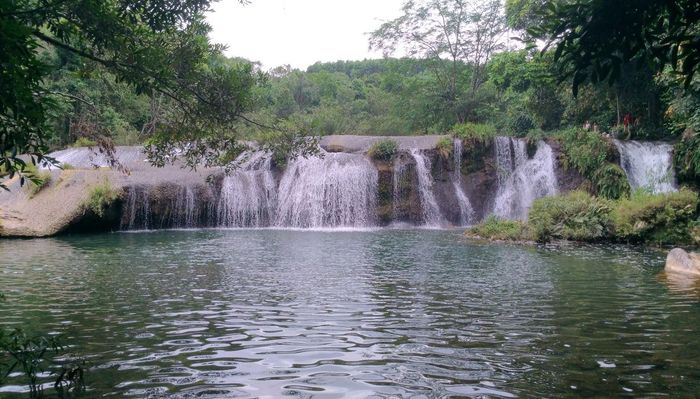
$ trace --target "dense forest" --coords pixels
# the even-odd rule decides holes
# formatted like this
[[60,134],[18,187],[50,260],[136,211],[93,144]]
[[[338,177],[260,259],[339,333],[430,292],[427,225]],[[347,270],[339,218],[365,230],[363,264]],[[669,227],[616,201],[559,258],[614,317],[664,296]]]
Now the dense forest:
[[[246,116],[259,125],[243,121],[236,127],[248,137],[254,137],[274,125],[294,127],[314,135],[345,134],[389,135],[442,134],[452,131],[460,123],[489,124],[505,135],[525,136],[533,130],[550,131],[588,123],[601,131],[636,139],[659,139],[676,137],[688,127],[698,127],[700,113],[696,105],[700,99],[696,91],[685,91],[669,71],[655,72],[648,68],[626,67],[619,82],[612,85],[586,83],[574,97],[570,81],[558,81],[551,52],[542,54],[538,50],[516,49],[494,54],[485,67],[484,80],[472,89],[473,66],[463,62],[457,64],[457,98],[451,98],[440,77],[440,71],[451,67],[449,61],[402,58],[316,63],[304,71],[281,66],[265,72],[259,71],[260,79],[253,90],[252,102]],[[86,63],[58,49],[45,55],[58,67],[45,82],[51,91],[63,94],[56,98],[57,108],[51,115],[51,146],[55,148],[70,145],[98,128],[119,144],[127,145],[143,143],[153,115],[162,104],[144,94],[138,94],[103,68]],[[245,60],[219,57],[209,62],[250,65],[259,69],[258,65]],[[623,118],[628,114],[632,119],[629,135],[624,132]]]

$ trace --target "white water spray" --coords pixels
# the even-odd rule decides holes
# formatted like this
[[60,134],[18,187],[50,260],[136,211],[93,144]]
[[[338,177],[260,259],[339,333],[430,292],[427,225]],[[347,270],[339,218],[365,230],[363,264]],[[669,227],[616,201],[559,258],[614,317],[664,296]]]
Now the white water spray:
[[672,152],[673,148],[670,144],[649,142],[627,141],[613,140],[620,154],[621,160],[621,166],[627,175],[630,185],[632,189],[645,188],[650,190],[655,193],[662,193],[676,191],[675,178],[672,162]]
[[412,149],[411,154],[416,163],[416,169],[418,180],[418,188],[420,199],[423,219],[425,226],[438,227],[442,224],[442,217],[435,197],[433,191],[433,186],[434,182],[430,170],[429,160],[417,149]]
[[461,185],[462,180],[461,177],[461,163],[463,147],[461,139],[455,138],[453,141],[453,147],[454,169],[452,179],[452,181],[458,205],[460,209],[460,226],[466,226],[471,222],[474,216],[474,210],[468,198],[464,192]]
[[509,137],[497,137],[495,141],[498,173],[498,190],[495,201],[493,213],[499,217],[507,219],[525,219],[532,203],[535,199],[557,194],[557,184],[554,166],[555,162],[552,148],[543,141],[538,142],[536,152],[532,159],[528,159],[526,141]]
[[252,153],[244,153],[238,161],[241,162],[241,166],[225,177],[222,183],[220,198],[218,204],[218,225],[224,227],[263,227],[268,226],[274,221],[277,202],[277,195],[276,184],[271,169],[271,158],[269,154],[260,151]]
[[366,227],[376,225],[376,205],[378,185],[378,171],[365,156],[357,154],[323,152],[323,157],[298,158],[289,164],[281,180],[279,190],[279,200],[275,225],[282,227],[305,228],[340,227]]

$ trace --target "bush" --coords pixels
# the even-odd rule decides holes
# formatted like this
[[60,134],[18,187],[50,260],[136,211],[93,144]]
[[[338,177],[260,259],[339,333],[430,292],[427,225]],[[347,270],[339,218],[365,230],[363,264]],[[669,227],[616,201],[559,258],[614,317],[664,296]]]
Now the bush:
[[607,237],[610,229],[610,217],[611,207],[608,200],[593,197],[584,191],[574,191],[563,195],[542,198],[535,201],[529,213],[528,225],[535,240],[542,242],[547,242],[553,239],[560,239],[582,241],[597,241]]
[[523,113],[519,113],[510,119],[507,126],[509,131],[513,133],[515,136],[520,137],[525,136],[528,132],[536,127],[535,123],[533,119],[529,114]]
[[372,144],[368,151],[368,156],[376,160],[380,160],[387,161],[391,160],[394,155],[398,152],[399,145],[395,140],[389,139],[383,139]]
[[73,147],[93,147],[97,146],[97,142],[93,140],[89,139],[85,137],[80,137],[70,146]]
[[437,143],[435,147],[437,151],[443,158],[448,159],[452,154],[454,149],[453,144],[452,138],[448,137],[442,137]]
[[700,181],[700,135],[695,132],[691,129],[687,130],[682,139],[675,145],[673,159],[677,178],[680,183],[689,183],[697,186]]
[[615,159],[616,151],[612,144],[598,133],[576,128],[560,131],[557,136],[561,143],[565,157],[564,162],[564,167],[572,167],[593,183],[593,191],[600,196],[611,199],[617,199],[629,195],[630,188],[626,174],[616,163],[610,162]]
[[618,199],[624,197],[628,197],[630,193],[630,185],[626,174],[622,168],[615,164],[611,163],[607,163],[597,169],[593,176],[592,180],[595,186],[595,190],[598,195],[610,199]]
[[479,142],[483,143],[491,140],[497,136],[497,130],[492,124],[482,124],[470,123],[457,124],[453,127],[452,132],[453,136],[461,139],[464,141]]
[[526,241],[531,239],[526,225],[520,221],[504,220],[492,215],[491,215],[482,223],[472,227],[465,232],[465,235],[469,237],[506,241]]
[[87,203],[85,207],[90,210],[96,215],[103,218],[106,209],[115,201],[119,198],[119,191],[113,188],[109,182],[106,181],[100,185],[93,187],[89,195]]
[[637,191],[629,198],[618,201],[612,214],[615,235],[621,240],[629,242],[651,242],[660,244],[683,243],[688,243],[692,242],[691,230],[695,225],[699,200],[697,193],[687,189],[683,189],[677,192],[662,194],[653,194],[643,191]]
[[558,132],[557,136],[561,142],[563,151],[566,157],[566,167],[573,167],[583,175],[592,179],[594,174],[600,166],[612,159],[614,154],[614,149],[611,144],[607,141],[598,133],[576,128],[572,128]]
[[526,148],[528,157],[531,158],[536,154],[539,142],[545,139],[546,134],[543,130],[539,129],[531,129],[526,136]]

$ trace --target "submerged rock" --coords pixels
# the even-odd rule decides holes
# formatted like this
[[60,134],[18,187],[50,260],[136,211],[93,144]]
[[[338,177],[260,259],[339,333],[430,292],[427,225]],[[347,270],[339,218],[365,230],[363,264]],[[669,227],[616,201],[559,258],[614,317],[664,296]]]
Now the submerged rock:
[[666,262],[665,269],[666,272],[677,273],[700,277],[700,254],[693,253],[689,253],[679,248],[675,248],[669,252]]

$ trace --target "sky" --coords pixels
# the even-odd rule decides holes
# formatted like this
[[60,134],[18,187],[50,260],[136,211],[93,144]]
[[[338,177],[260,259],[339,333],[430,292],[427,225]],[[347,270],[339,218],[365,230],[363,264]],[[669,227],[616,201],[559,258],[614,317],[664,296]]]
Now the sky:
[[266,70],[278,66],[288,64],[295,68],[304,69],[318,61],[357,60],[368,58],[381,58],[381,51],[368,51],[368,33],[379,27],[383,22],[400,16],[403,0],[253,0],[245,6],[234,0],[225,0],[214,3],[214,12],[208,14],[207,19],[213,29],[211,36],[214,42],[228,45],[226,56],[235,56],[261,62]]

